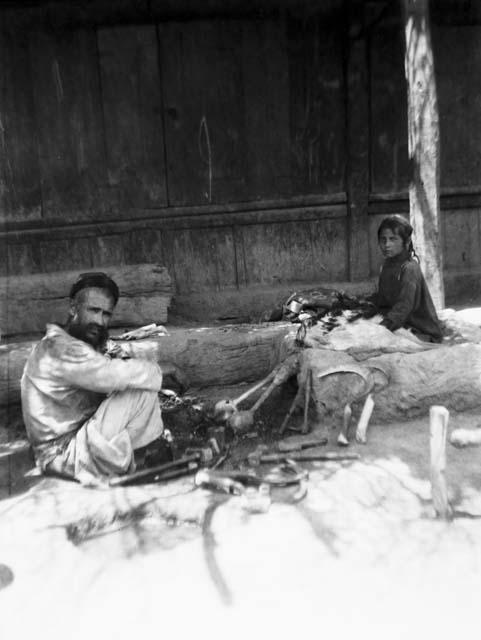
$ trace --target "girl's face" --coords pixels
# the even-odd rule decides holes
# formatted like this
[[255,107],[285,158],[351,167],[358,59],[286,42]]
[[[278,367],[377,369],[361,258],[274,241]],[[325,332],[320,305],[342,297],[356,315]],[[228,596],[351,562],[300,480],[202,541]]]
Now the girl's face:
[[397,232],[388,228],[384,228],[379,235],[379,244],[381,252],[384,258],[393,258],[400,254],[405,248],[403,239]]

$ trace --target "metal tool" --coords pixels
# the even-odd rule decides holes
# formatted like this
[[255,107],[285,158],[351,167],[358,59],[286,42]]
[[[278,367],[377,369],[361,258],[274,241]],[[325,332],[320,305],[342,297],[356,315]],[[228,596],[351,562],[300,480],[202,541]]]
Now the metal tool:
[[309,474],[307,470],[302,468],[293,460],[289,458],[285,458],[282,464],[270,470],[263,478],[264,482],[276,487],[284,487],[299,483],[308,479],[309,478]]
[[292,499],[296,503],[305,496],[307,492],[308,471],[299,467],[295,461],[287,459],[280,465],[270,470],[267,474],[260,476],[251,471],[233,471],[225,473],[209,469],[203,469],[197,472],[195,479],[195,484],[200,487],[242,497],[242,507],[252,513],[264,513],[269,509],[271,502],[270,492],[271,488],[279,488],[299,485]]
[[234,479],[229,475],[211,470],[207,469],[202,469],[197,472],[194,480],[195,485],[203,488],[210,489],[233,495],[242,495],[245,489],[242,483]]
[[214,459],[215,455],[212,447],[207,446],[205,447],[190,447],[185,449],[185,455],[188,457],[193,456],[197,456],[200,464],[205,465],[209,465]]
[[124,486],[129,484],[146,483],[150,483],[162,481],[191,474],[198,470],[201,460],[200,453],[196,453],[171,462],[125,475],[112,478],[108,481],[110,487]]
[[[233,471],[225,472],[203,469],[196,474],[196,485],[197,483],[197,477],[204,483],[209,483],[214,485],[219,481],[219,488],[223,488],[223,480],[230,480],[234,483],[243,487],[254,486],[259,486],[266,483],[272,486],[282,487],[292,485],[308,478],[308,471],[303,469],[292,460],[284,456],[282,459],[282,464],[271,470],[265,475],[258,475],[252,471]],[[226,486],[230,486],[228,482]]]
[[304,449],[327,445],[329,439],[325,436],[316,436],[314,431],[311,435],[301,436],[294,436],[278,441],[277,447],[280,452],[284,452],[299,451]]
[[356,453],[343,453],[335,451],[325,452],[322,453],[306,450],[298,452],[291,452],[287,455],[282,453],[269,453],[261,455],[259,459],[260,463],[273,463],[286,461],[287,457],[291,460],[300,462],[317,461],[330,461],[353,460],[360,459],[360,455]]

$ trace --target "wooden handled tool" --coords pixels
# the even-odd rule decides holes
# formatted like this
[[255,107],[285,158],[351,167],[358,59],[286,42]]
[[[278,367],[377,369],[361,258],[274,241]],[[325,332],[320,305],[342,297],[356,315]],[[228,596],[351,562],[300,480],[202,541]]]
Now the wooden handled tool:
[[302,451],[297,451],[286,453],[270,453],[264,454],[259,457],[259,463],[266,463],[281,462],[287,459],[301,462],[302,461],[329,461],[352,460],[356,460],[360,459],[360,455],[356,453],[343,453],[336,451],[328,451],[323,453],[306,450]]
[[[192,455],[184,457],[174,461],[121,476],[116,477],[109,479],[109,487],[123,486],[129,484],[155,482],[185,475],[192,473],[198,469],[202,457],[197,453]],[[175,476],[172,474],[175,470]]]

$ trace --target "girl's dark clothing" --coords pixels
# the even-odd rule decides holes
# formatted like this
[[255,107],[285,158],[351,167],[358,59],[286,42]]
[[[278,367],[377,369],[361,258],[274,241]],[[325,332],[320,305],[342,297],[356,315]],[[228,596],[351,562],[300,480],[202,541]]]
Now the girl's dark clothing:
[[383,324],[392,331],[404,327],[410,329],[422,339],[433,342],[440,342],[442,338],[442,331],[430,293],[418,263],[405,251],[393,258],[387,258],[383,264],[379,278],[378,291],[373,300],[380,311],[384,316]]

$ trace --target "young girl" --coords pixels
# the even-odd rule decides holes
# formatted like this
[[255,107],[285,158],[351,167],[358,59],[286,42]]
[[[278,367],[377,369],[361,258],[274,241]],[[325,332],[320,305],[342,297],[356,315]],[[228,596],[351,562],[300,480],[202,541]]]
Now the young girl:
[[378,230],[378,240],[380,249],[385,259],[379,277],[378,293],[371,298],[384,318],[382,324],[392,331],[403,327],[411,330],[420,339],[431,342],[440,342],[442,338],[442,333],[439,321],[426,283],[418,263],[411,239],[413,228],[402,216],[394,215],[385,218],[381,223]]

